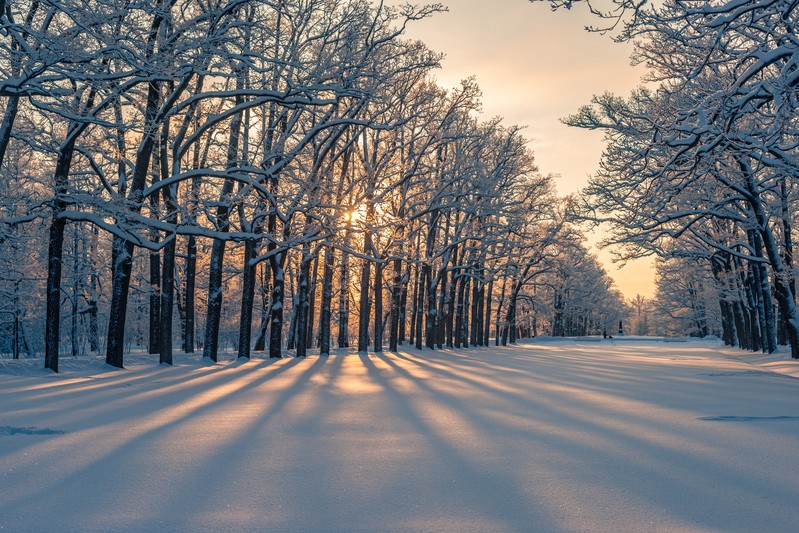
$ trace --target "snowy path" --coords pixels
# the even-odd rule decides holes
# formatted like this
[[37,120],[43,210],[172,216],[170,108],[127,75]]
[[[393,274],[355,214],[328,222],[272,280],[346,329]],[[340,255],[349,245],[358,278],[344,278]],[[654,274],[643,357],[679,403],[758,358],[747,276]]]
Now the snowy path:
[[552,342],[489,350],[416,352],[379,356],[353,355],[206,365],[188,362],[170,368],[147,364],[116,372],[75,372],[56,377],[17,369],[10,362],[0,376],[0,529],[11,531],[446,531],[459,532],[692,531],[799,531],[799,380],[738,361],[743,354],[706,343],[607,343]]

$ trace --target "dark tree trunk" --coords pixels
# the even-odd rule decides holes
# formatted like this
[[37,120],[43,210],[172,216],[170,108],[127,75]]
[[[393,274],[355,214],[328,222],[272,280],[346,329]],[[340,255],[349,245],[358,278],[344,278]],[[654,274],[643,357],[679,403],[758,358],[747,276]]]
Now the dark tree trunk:
[[130,243],[118,237],[114,237],[112,244],[112,284],[111,305],[109,311],[109,319],[106,352],[106,363],[122,369],[124,365],[123,350],[124,336],[126,321],[126,313],[132,265],[132,258],[134,246]]
[[161,332],[160,363],[172,365],[173,363],[172,343],[173,321],[173,314],[175,287],[175,262],[176,240],[173,235],[170,241],[165,247],[164,250],[162,280],[161,309],[160,313],[162,322]]
[[399,343],[400,321],[402,320],[402,263],[401,259],[397,258],[393,262],[393,280],[391,288],[391,315],[389,343],[389,350],[392,352],[397,352]]
[[383,273],[384,263],[379,258],[375,265],[374,292],[374,350],[377,354],[383,352],[383,322],[382,318],[383,314]]
[[[343,250],[341,251],[340,280],[339,303],[339,318],[337,344],[339,348],[349,347],[349,255]],[[349,241],[349,228],[345,235],[345,246]]]
[[428,283],[426,278],[426,274],[429,268],[425,267],[420,270],[416,292],[416,300],[414,305],[415,313],[415,320],[414,324],[415,328],[414,334],[415,342],[415,347],[419,350],[421,350],[423,346],[423,330],[424,312],[425,290]]
[[309,304],[310,274],[312,258],[307,246],[305,246],[302,255],[297,283],[297,306],[295,314],[296,316],[296,357],[306,357],[307,353],[307,336],[309,312]]
[[320,307],[319,328],[319,339],[320,355],[329,355],[331,346],[331,333],[333,286],[333,280],[335,264],[334,259],[334,250],[332,245],[325,246],[322,288],[322,298]]
[[[208,299],[203,350],[203,357],[209,357],[212,361],[217,362],[219,337],[223,299],[223,284],[224,260],[226,245],[226,240],[217,239],[213,241],[209,267]],[[230,230],[231,198],[234,188],[234,182],[230,179],[225,179],[220,194],[215,223],[218,231],[226,233]],[[234,171],[239,165],[239,149],[243,117],[242,113],[238,113],[231,119],[227,156],[227,171]],[[243,81],[240,77],[235,85],[238,90],[243,89]],[[234,100],[237,105],[243,103],[243,96],[237,95]]]
[[[125,242],[115,235],[112,254],[112,285],[107,344],[106,363],[116,367],[123,368],[123,350],[128,299],[134,247],[132,243]],[[148,85],[148,92],[145,113],[145,131],[137,153],[128,199],[132,210],[137,213],[141,211],[142,196],[153,151],[156,143],[157,127],[155,121],[160,99],[160,83],[152,80]]]
[[507,276],[503,276],[502,288],[500,293],[500,297],[498,302],[496,314],[495,337],[495,346],[500,346],[503,330],[501,321],[503,308],[506,295],[507,282],[508,278]]
[[466,288],[466,277],[460,274],[455,276],[454,282],[457,286],[457,291],[454,324],[454,348],[461,348],[463,336],[463,325],[464,303],[464,295]]
[[[370,289],[371,273],[371,261],[367,259],[363,259],[360,283],[359,318],[358,352],[363,352],[368,350],[369,338],[369,326],[371,315]],[[363,251],[364,255],[373,254],[373,244],[371,228],[366,228],[364,232],[363,247]],[[366,207],[366,215],[365,217],[367,225],[372,224],[374,220],[375,208],[373,201],[369,200]],[[380,317],[375,317],[375,323],[380,322]]]
[[476,309],[475,329],[476,345],[481,346],[485,345],[483,332],[484,330],[484,317],[485,305],[484,301],[485,297],[485,284],[481,281],[475,281],[479,286],[475,297],[477,301],[476,304]]
[[[161,304],[160,314],[162,322],[160,330],[160,355],[159,359],[161,364],[173,365],[173,312],[175,296],[175,268],[177,235],[167,236],[170,240],[165,247],[163,253]],[[166,221],[173,225],[177,225],[178,221],[177,215],[178,207],[176,199],[177,193],[177,185],[170,185],[163,190],[164,204],[167,212]],[[159,149],[161,174],[164,181],[167,177],[168,173],[168,158],[167,154],[169,130],[169,121],[167,121],[162,129]]]
[[309,348],[313,348],[314,335],[314,327],[316,303],[317,281],[318,277],[319,257],[318,250],[313,257],[313,265],[309,282],[309,288],[307,316],[307,323],[306,346]]
[[435,337],[437,329],[436,288],[436,283],[433,277],[433,270],[431,264],[425,264],[424,269],[424,274],[427,280],[426,289],[426,309],[425,332],[425,343],[428,348],[435,349]]
[[[65,221],[59,218],[59,212],[64,211],[63,202],[58,200],[54,201],[53,218],[50,225],[48,255],[47,290],[45,337],[45,367],[57,373],[59,360],[60,320],[63,245],[65,226]],[[62,206],[56,206],[60,202]]]
[[[758,296],[759,307],[760,313],[763,317],[762,329],[761,329],[764,341],[764,349],[773,354],[777,349],[777,345],[775,317],[767,271],[765,264],[761,262],[752,265],[756,273],[755,279],[757,284],[756,289]],[[763,244],[761,236],[758,232],[752,232],[753,236],[753,241],[756,257],[763,258]]]
[[[420,276],[420,270],[418,264],[414,265],[413,286],[413,291],[411,305],[411,313],[409,329],[409,344],[415,344],[415,339],[417,315],[418,308],[417,308],[419,292]],[[407,288],[406,290],[406,296],[407,294]]]
[[370,293],[371,263],[368,259],[363,259],[360,283],[359,316],[358,352],[363,352],[368,350],[369,338],[370,307]]
[[45,367],[57,373],[59,360],[60,323],[61,305],[61,286],[64,236],[66,221],[61,218],[61,214],[66,210],[65,196],[68,190],[68,178],[74,151],[76,134],[71,131],[68,141],[61,147],[54,175],[55,195],[52,206],[52,217],[49,233],[46,299],[45,348]]
[[484,321],[483,345],[488,346],[490,343],[491,311],[494,282],[492,278],[489,282],[486,294],[483,322]]
[[482,328],[479,322],[479,314],[478,309],[481,308],[479,280],[476,277],[471,280],[472,285],[471,294],[471,309],[470,314],[471,318],[470,337],[470,344],[473,346],[478,346],[479,338],[479,332]]
[[196,238],[189,235],[187,245],[186,267],[185,282],[185,323],[183,345],[183,349],[185,353],[193,353],[195,344],[195,289],[196,273],[197,253]]
[[438,321],[436,331],[436,345],[439,349],[443,348],[446,342],[447,328],[447,323],[449,320],[449,296],[450,292],[449,285],[449,279],[451,276],[449,270],[449,258],[442,266],[443,270],[441,274],[441,278],[438,299]]
[[13,126],[18,111],[19,103],[19,97],[9,97],[7,103],[6,108],[0,128],[0,168],[2,168],[9,143],[10,143]]
[[783,313],[787,318],[787,331],[793,359],[799,359],[799,314],[793,294],[788,286],[783,281],[787,276],[783,259],[779,252],[779,247],[769,223],[769,218],[760,199],[760,192],[754,181],[751,170],[745,162],[739,161],[746,178],[746,186],[751,195],[749,202],[759,228],[759,232],[774,275],[775,295]]
[[284,309],[284,304],[285,272],[284,267],[287,254],[287,250],[283,250],[270,258],[270,268],[273,277],[272,282],[272,291],[270,307],[270,335],[269,350],[270,358],[282,358],[282,336]]
[[[296,336],[297,310],[299,306],[298,299],[298,293],[295,289],[295,275],[292,271],[289,275],[289,286],[286,293],[291,295],[292,307],[289,323],[289,330],[287,342],[287,350],[294,350],[296,347]],[[288,267],[291,268],[292,264]]]
[[406,339],[407,310],[408,290],[408,284],[410,281],[410,268],[408,267],[402,277],[400,299],[399,323],[398,340],[398,345],[402,345]]
[[[217,362],[218,347],[223,298],[223,274],[225,247],[225,241],[217,239],[213,241],[211,256],[209,262],[209,276],[207,306],[204,338],[203,343],[203,357],[208,357],[212,361]],[[228,227],[226,217],[218,213],[217,224],[221,222],[225,225],[217,229]],[[228,195],[232,190],[232,183],[228,180],[223,188],[223,195],[226,190]],[[230,185],[229,191],[227,186],[228,182]],[[219,208],[224,212],[224,207]],[[221,199],[220,203],[225,202]]]
[[458,285],[458,274],[462,271],[456,270],[459,265],[459,246],[454,244],[452,254],[452,262],[453,270],[450,278],[448,300],[448,305],[447,318],[445,326],[446,343],[448,347],[454,347],[455,324],[456,304]]
[[509,297],[508,308],[506,319],[507,323],[506,332],[503,336],[503,345],[516,343],[516,327],[517,301],[517,293],[514,289]]
[[238,352],[238,358],[244,358],[249,359],[251,355],[250,347],[251,343],[253,311],[257,270],[257,265],[252,262],[256,256],[256,241],[252,239],[248,239],[245,243],[243,263],[243,274],[239,329]]

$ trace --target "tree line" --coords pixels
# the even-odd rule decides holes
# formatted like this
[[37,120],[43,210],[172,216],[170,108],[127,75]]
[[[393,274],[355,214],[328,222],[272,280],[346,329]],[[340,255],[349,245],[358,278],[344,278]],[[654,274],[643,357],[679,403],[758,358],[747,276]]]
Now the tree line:
[[588,253],[554,189],[553,177],[540,175],[522,130],[496,119],[480,120],[480,90],[471,78],[452,90],[441,89],[432,78],[442,56],[403,35],[407,25],[443,10],[441,4],[390,7],[363,0],[31,0],[0,3],[0,93],[4,106],[0,137],[0,324],[6,335],[2,351],[16,356],[44,353],[45,367],[57,372],[60,356],[104,352],[108,363],[122,368],[126,351],[141,347],[171,365],[174,350],[201,351],[214,362],[220,349],[233,348],[241,358],[256,350],[278,358],[290,351],[302,358],[312,347],[327,355],[334,346],[396,351],[402,343],[429,348],[505,344],[540,333],[584,334],[605,329],[625,311],[622,299],[595,258]]
[[587,188],[575,216],[610,227],[607,243],[616,245],[625,259],[655,253],[658,257],[660,308],[700,334],[706,334],[713,319],[719,321],[725,342],[748,349],[774,352],[779,344],[789,344],[793,358],[799,358],[799,312],[796,305],[796,278],[793,236],[797,198],[797,126],[799,41],[797,37],[798,3],[787,0],[644,1],[612,0],[606,1],[551,1],[552,8],[568,8],[585,3],[598,19],[595,30],[613,33],[616,39],[635,42],[634,61],[648,69],[644,84],[627,97],[604,93],[565,121],[576,127],[604,130],[607,142],[600,169]]

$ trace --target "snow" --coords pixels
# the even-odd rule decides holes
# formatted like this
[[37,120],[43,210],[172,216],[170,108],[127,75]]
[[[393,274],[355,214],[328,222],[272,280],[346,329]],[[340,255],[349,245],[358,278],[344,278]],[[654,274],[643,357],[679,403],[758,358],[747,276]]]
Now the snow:
[[656,342],[640,340],[586,342],[550,339],[504,348],[402,352],[398,354],[335,354],[328,357],[234,360],[229,356],[212,365],[195,356],[177,355],[175,367],[155,364],[157,356],[127,356],[125,370],[112,370],[97,358],[63,359],[59,376],[40,369],[41,361],[0,361],[0,529],[11,531],[450,531],[454,532],[799,531],[799,462],[795,458],[799,429],[799,365],[784,354],[765,356],[724,348],[718,341]]

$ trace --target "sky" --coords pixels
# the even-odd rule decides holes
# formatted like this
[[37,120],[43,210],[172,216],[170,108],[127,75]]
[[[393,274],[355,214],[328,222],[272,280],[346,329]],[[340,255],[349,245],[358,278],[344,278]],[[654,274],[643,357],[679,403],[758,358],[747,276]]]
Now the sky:
[[[582,130],[565,126],[559,120],[577,111],[581,105],[590,104],[591,96],[609,91],[626,96],[638,83],[643,71],[630,66],[631,46],[614,43],[609,37],[586,32],[584,26],[595,23],[584,10],[576,8],[569,12],[552,12],[545,3],[532,4],[525,0],[450,0],[445,3],[450,11],[411,24],[408,31],[409,37],[422,39],[430,48],[447,55],[436,75],[440,85],[447,88],[456,87],[461,79],[474,75],[483,92],[483,113],[486,119],[496,116],[504,117],[506,124],[524,125],[540,170],[544,174],[558,174],[557,189],[560,195],[576,193],[597,169],[603,146],[602,133]],[[609,250],[594,250],[626,298],[631,299],[637,294],[654,296],[654,271],[650,260],[633,261],[622,268],[612,262]],[[599,235],[588,235],[590,243],[599,241]]]

